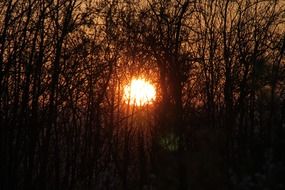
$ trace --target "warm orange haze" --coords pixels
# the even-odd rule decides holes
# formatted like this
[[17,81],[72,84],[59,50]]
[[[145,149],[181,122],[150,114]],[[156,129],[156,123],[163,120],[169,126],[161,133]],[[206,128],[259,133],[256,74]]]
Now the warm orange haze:
[[149,82],[146,80],[142,78],[138,78],[140,79],[135,79],[131,80],[129,84],[127,84],[124,88],[124,101],[129,104],[132,105],[139,106],[143,106],[147,104],[152,104],[156,97],[156,91],[154,85],[153,85]]
[[114,190],[285,190],[285,136],[285,0],[0,0],[0,190]]

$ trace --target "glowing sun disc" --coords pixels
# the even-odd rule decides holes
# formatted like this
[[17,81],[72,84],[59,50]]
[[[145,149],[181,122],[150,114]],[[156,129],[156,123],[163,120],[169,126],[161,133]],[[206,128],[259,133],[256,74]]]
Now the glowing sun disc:
[[156,96],[156,94],[155,87],[150,83],[144,79],[133,79],[129,84],[124,87],[124,98],[125,102],[131,105],[142,106],[148,104],[152,104]]

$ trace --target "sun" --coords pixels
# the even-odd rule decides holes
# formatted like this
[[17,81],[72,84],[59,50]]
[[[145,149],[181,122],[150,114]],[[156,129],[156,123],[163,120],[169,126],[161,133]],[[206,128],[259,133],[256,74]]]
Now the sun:
[[148,104],[152,104],[156,97],[156,91],[154,85],[153,85],[149,82],[146,80],[142,78],[138,78],[140,79],[135,79],[131,80],[129,84],[127,84],[124,88],[124,101],[127,103],[131,105],[139,106],[143,106]]

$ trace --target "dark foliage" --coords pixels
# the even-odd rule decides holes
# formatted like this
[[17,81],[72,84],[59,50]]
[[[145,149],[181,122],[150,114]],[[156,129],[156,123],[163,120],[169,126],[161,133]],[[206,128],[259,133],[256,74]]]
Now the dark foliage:
[[[128,190],[179,189],[183,190],[228,189],[284,189],[285,161],[285,7],[284,1],[272,0],[144,0],[0,0],[0,190],[33,189],[117,189]],[[127,80],[143,75],[157,86],[157,101],[150,105],[139,107],[130,105],[123,98],[123,88]]]

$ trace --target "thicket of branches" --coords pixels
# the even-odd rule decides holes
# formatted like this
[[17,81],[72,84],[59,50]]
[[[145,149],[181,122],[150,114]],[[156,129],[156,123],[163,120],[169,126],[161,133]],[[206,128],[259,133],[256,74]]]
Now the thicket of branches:
[[[149,0],[145,1],[131,0],[6,0],[0,2],[0,189],[210,189],[284,189],[282,178],[285,172],[285,58],[285,3],[277,0]],[[158,100],[152,105],[141,108],[131,106],[123,100],[122,89],[127,80],[136,76],[145,76],[157,86]]]

